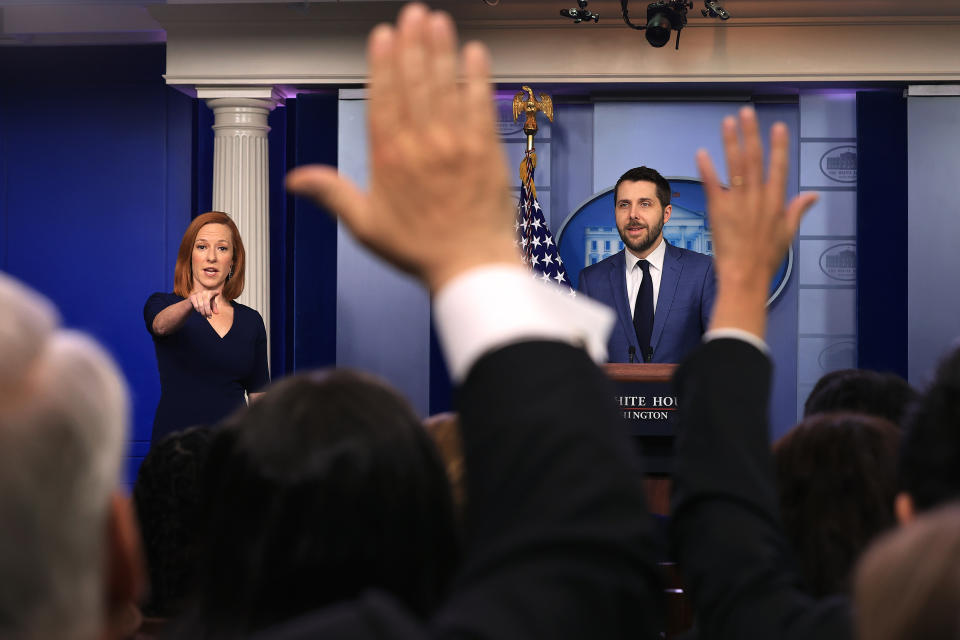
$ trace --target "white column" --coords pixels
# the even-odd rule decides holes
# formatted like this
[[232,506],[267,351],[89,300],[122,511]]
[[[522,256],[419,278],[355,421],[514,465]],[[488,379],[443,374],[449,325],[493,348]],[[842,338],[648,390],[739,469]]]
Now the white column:
[[212,209],[228,213],[237,225],[246,251],[245,288],[238,300],[260,312],[266,327],[268,339],[270,335],[270,269],[268,132],[270,128],[267,124],[268,114],[282,99],[272,87],[247,87],[241,88],[217,87],[197,90],[198,98],[205,98],[215,117],[215,130],[212,199]]

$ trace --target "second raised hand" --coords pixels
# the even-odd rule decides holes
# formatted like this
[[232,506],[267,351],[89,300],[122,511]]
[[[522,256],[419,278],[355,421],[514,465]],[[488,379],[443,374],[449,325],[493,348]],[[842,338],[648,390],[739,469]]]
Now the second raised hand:
[[764,177],[763,150],[755,111],[748,106],[739,112],[739,122],[732,116],[723,120],[722,129],[730,188],[723,188],[706,150],[698,151],[696,160],[707,198],[707,209],[713,240],[718,278],[725,277],[759,281],[765,292],[796,233],[802,216],[817,200],[817,194],[808,192],[799,194],[786,204],[789,139],[786,125],[777,122],[771,129],[769,166]]
[[764,177],[763,150],[755,111],[747,106],[739,112],[739,121],[731,116],[723,120],[722,131],[730,188],[724,188],[706,151],[698,151],[696,161],[706,194],[708,218],[712,234],[718,293],[710,325],[711,329],[736,328],[750,332],[761,339],[765,338],[766,318],[765,304],[771,280],[797,232],[802,216],[818,200],[816,193],[801,193],[786,203],[789,140],[786,125],[777,122],[771,129],[769,166]]

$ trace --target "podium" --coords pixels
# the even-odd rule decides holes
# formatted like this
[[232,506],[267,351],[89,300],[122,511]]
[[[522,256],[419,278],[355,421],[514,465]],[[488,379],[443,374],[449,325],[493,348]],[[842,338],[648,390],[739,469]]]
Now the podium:
[[653,513],[666,515],[669,509],[670,477],[673,470],[673,454],[677,409],[677,401],[672,388],[672,377],[677,365],[656,363],[610,363],[602,366],[615,389],[615,401],[621,413],[624,427],[632,438],[642,460],[645,477],[644,483],[649,506]]

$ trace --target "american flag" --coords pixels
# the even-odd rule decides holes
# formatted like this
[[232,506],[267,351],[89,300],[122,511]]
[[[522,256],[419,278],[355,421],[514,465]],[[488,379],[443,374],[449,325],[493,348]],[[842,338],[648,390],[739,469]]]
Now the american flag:
[[534,172],[536,165],[536,157],[534,149],[526,152],[520,168],[521,184],[515,224],[517,235],[517,243],[521,250],[523,263],[530,266],[536,279],[565,286],[569,289],[571,296],[576,294],[570,286],[566,271],[538,201],[534,181]]

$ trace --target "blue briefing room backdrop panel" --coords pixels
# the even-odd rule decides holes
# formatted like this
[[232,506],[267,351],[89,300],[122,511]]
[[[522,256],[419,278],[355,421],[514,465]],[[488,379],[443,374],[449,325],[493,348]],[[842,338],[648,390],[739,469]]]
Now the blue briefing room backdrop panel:
[[152,344],[141,318],[146,296],[155,291],[170,290],[177,246],[191,213],[191,154],[193,101],[163,84],[164,46],[153,45],[132,47],[0,48],[0,154],[0,235],[0,268],[51,298],[60,309],[65,325],[87,331],[103,343],[119,363],[130,384],[133,403],[133,431],[128,483],[146,450],[159,387]]
[[[836,89],[803,92],[800,97],[800,189],[817,192],[820,198],[800,223],[797,267],[799,292],[797,363],[797,391],[798,415],[817,381],[828,372],[857,366],[857,297],[858,271],[856,267],[858,250],[857,243],[857,121],[856,96],[852,91]],[[872,221],[869,215],[864,221]]]
[[[378,375],[390,382],[404,395],[418,413],[424,417],[429,411],[430,369],[430,307],[427,292],[417,281],[389,266],[360,246],[342,227],[338,236],[336,260],[337,313],[336,324],[336,365],[361,369]],[[338,166],[341,172],[365,189],[368,179],[365,93],[361,90],[341,90],[339,104]]]

